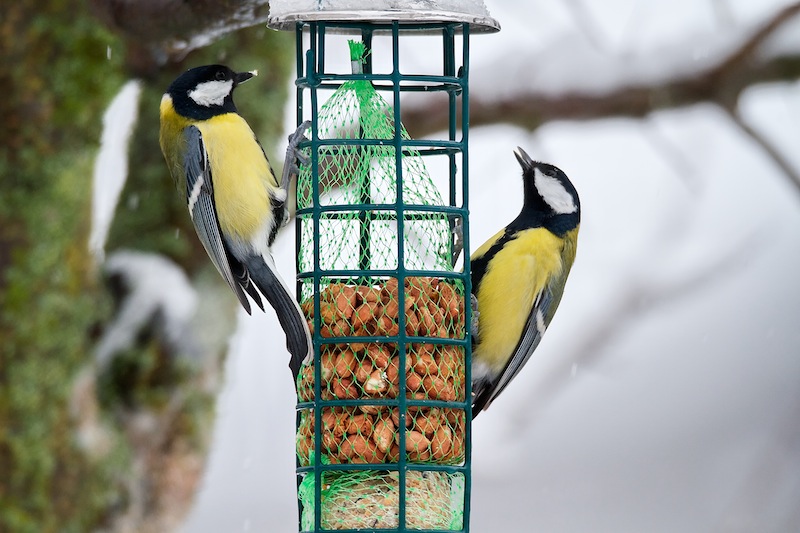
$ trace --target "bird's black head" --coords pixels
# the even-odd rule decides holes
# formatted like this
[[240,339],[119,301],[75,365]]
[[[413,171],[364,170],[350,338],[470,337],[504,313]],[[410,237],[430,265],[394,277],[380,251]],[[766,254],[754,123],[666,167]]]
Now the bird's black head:
[[172,98],[174,108],[178,114],[196,120],[204,120],[217,115],[236,111],[232,96],[234,89],[240,84],[257,75],[257,71],[236,73],[225,65],[208,65],[189,69],[172,82],[166,93]]
[[523,214],[539,219],[539,224],[549,229],[556,234],[561,235],[577,226],[580,222],[580,202],[578,194],[573,185],[564,172],[554,165],[535,161],[521,148],[517,147],[514,153],[523,170],[524,192]]

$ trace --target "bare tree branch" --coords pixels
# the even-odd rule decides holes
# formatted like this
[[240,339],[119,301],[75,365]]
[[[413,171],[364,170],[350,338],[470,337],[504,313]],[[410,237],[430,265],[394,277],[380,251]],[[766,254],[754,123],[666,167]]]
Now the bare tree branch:
[[730,108],[725,108],[733,123],[765,152],[768,157],[774,162],[789,179],[795,187],[796,192],[800,193],[800,173],[781,153],[776,146],[772,144],[762,135],[746,122],[737,110]]
[[[500,91],[495,94],[478,94],[473,90],[470,103],[470,125],[477,126],[498,123],[514,124],[532,130],[549,121],[558,120],[584,120],[615,116],[641,117],[659,109],[681,107],[703,102],[716,102],[725,107],[732,107],[743,90],[753,84],[782,80],[792,80],[800,77],[800,50],[796,54],[769,58],[761,57],[757,52],[766,39],[800,12],[800,1],[777,12],[737,48],[719,61],[700,70],[679,74],[674,79],[646,84],[622,86],[605,93],[592,92],[580,87],[557,94],[551,94],[531,89],[522,92]],[[403,121],[413,136],[421,136],[447,128],[447,110],[437,103],[424,105],[411,102],[403,107]]]

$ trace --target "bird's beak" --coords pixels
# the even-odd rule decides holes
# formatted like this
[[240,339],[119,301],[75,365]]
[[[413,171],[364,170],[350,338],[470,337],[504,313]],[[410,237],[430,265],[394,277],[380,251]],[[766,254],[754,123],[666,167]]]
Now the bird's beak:
[[520,147],[516,147],[514,153],[519,163],[524,171],[534,168],[535,163],[529,155]]
[[258,70],[253,70],[253,71],[237,73],[235,75],[234,80],[235,86],[245,82],[254,77],[258,75]]

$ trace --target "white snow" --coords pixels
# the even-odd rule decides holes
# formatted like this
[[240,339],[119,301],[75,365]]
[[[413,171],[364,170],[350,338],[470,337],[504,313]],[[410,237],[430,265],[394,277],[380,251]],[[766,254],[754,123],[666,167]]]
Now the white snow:
[[409,12],[418,11],[428,12],[433,11],[486,17],[490,15],[482,0],[323,0],[272,0],[270,4],[270,17],[280,17],[294,13],[313,12],[348,11],[356,12],[363,11],[378,12],[382,11],[391,12],[405,11]]
[[357,20],[377,22],[388,22],[394,20],[413,23],[446,21],[455,22],[465,22],[471,24],[473,32],[493,32],[499,29],[498,20],[491,18],[482,0],[300,0],[296,1],[284,0],[271,1],[268,24],[272,29],[293,30],[295,22],[300,21],[308,22],[321,20],[334,21],[344,21]]
[[128,173],[128,144],[138,117],[138,105],[141,92],[141,83],[137,80],[130,80],[122,88],[110,104],[103,117],[103,126],[100,149],[95,162],[93,177],[92,227],[89,239],[89,248],[98,263],[102,263],[104,257],[106,241],[115,210]]
[[188,329],[197,309],[198,297],[188,278],[180,267],[165,257],[155,254],[129,250],[118,250],[110,254],[103,266],[106,276],[120,276],[128,293],[98,343],[95,354],[98,365],[106,366],[118,351],[130,348],[143,328],[155,325],[165,341],[177,349],[184,355],[190,355],[192,350],[188,343]]

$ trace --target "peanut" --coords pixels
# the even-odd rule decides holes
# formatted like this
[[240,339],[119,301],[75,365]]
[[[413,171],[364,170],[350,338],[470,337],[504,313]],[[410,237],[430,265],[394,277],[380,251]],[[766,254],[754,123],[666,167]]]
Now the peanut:
[[431,312],[427,305],[424,305],[419,307],[417,311],[419,316],[420,324],[419,335],[431,335],[432,332],[436,331],[436,324],[434,320]]
[[447,381],[437,376],[426,376],[423,380],[423,387],[429,398],[447,401],[455,401],[456,397],[456,392],[452,385]]
[[[400,416],[399,409],[393,408],[391,412],[391,419],[396,428],[400,426]],[[404,418],[405,422],[405,427],[408,428],[412,425],[414,420],[413,417],[407,414]]]
[[384,370],[388,367],[390,359],[390,353],[388,348],[385,344],[371,343],[367,345],[367,353],[369,357],[373,362],[376,368]]
[[359,306],[355,311],[353,318],[353,325],[356,330],[361,329],[365,329],[367,324],[375,320],[382,310],[380,302],[366,302]]
[[388,451],[394,443],[396,425],[390,420],[385,418],[381,418],[377,420],[371,436],[372,440],[383,453],[387,453]]
[[358,398],[359,395],[357,386],[349,379],[335,379],[332,384],[332,391],[335,396],[340,399],[353,399]]
[[427,413],[419,413],[414,420],[414,425],[416,429],[430,438],[434,433],[442,424],[442,420],[440,419],[438,414],[439,410],[434,408]]
[[355,374],[356,379],[361,383],[365,383],[369,378],[373,370],[372,366],[369,361],[361,361],[357,363]]
[[424,461],[430,458],[431,450],[430,451],[431,442],[425,435],[417,431],[411,430],[407,430],[405,447],[410,460],[415,460]]
[[406,379],[406,386],[409,391],[418,391],[423,385],[423,378],[417,374],[413,372],[408,372]]
[[357,289],[362,298],[363,302],[379,302],[381,298],[381,291],[373,287],[359,286]]
[[386,316],[392,319],[396,320],[399,315],[399,304],[396,299],[392,299],[385,303],[383,308]]
[[336,296],[335,300],[337,309],[339,315],[347,319],[351,318],[355,308],[357,296],[357,292],[355,287],[344,285]]
[[431,443],[431,449],[433,458],[440,460],[444,460],[453,447],[453,434],[451,429],[446,425],[439,425],[433,436]]
[[413,367],[415,372],[421,375],[426,375],[435,374],[438,372],[438,368],[434,359],[433,355],[425,351],[424,348],[420,348],[415,354]]
[[351,434],[360,433],[366,435],[373,429],[373,420],[370,415],[362,414],[356,414],[354,415],[350,415],[345,418],[343,426],[346,433]]
[[386,391],[388,384],[384,378],[382,370],[379,369],[374,371],[366,381],[363,386],[364,392],[372,396],[377,396],[381,395]]
[[409,309],[406,313],[406,333],[413,336],[417,334],[420,325],[420,321],[416,311]]
[[345,348],[339,356],[335,359],[334,366],[334,373],[341,378],[351,378],[355,369],[357,364],[354,353],[349,349]]
[[368,440],[362,435],[355,434],[357,435],[349,435],[343,440],[340,448],[343,453],[348,459],[361,458],[365,457],[368,447]]

